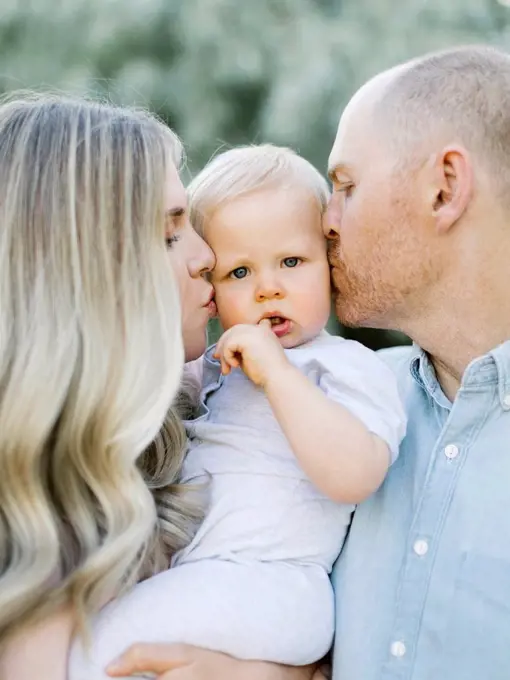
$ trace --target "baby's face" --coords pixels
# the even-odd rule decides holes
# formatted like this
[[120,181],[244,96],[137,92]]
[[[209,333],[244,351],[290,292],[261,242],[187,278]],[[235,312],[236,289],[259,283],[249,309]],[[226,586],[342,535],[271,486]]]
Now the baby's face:
[[321,226],[321,214],[316,201],[302,190],[277,188],[258,191],[228,202],[214,212],[205,225],[205,238],[216,255],[216,265],[211,275],[221,324],[225,330],[237,324],[256,324],[266,317],[271,318],[273,330],[285,348],[295,347],[313,338],[325,327],[330,311],[330,275],[327,257],[327,247]]

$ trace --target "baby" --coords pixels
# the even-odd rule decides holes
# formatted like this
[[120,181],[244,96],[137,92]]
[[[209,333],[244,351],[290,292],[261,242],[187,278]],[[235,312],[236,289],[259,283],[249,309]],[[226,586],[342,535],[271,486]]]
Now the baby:
[[216,265],[211,277],[223,335],[200,361],[187,368],[200,378],[202,388],[197,417],[186,424],[190,442],[183,472],[183,481],[208,484],[210,495],[206,517],[190,545],[175,557],[171,569],[136,586],[130,594],[105,608],[95,624],[92,656],[96,674],[77,650],[72,656],[70,680],[106,678],[102,668],[134,641],[183,642],[238,656],[300,666],[320,659],[330,648],[334,631],[333,597],[329,574],[343,543],[354,507],[378,488],[395,458],[405,430],[405,419],[392,373],[374,353],[358,343],[329,335],[324,330],[331,309],[330,276],[322,221],[328,199],[326,180],[306,161],[289,150],[265,145],[234,149],[216,157],[189,186],[191,220],[215,253]]

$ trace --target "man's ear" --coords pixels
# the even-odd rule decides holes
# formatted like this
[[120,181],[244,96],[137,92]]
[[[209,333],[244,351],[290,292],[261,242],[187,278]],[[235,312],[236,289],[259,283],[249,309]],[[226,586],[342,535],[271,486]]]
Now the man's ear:
[[437,230],[445,233],[459,220],[466,210],[472,197],[473,191],[473,169],[471,159],[468,152],[462,146],[448,146],[438,154],[433,162],[433,179],[434,191],[432,208]]

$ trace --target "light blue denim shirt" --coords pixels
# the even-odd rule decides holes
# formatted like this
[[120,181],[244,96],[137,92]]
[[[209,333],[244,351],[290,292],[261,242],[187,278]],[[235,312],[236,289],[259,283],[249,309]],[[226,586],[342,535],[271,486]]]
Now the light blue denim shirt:
[[427,356],[416,347],[400,348],[381,353],[397,374],[408,417],[408,429],[397,459],[380,491],[357,508],[346,544],[334,570],[337,615],[333,670],[334,680],[508,680],[510,676],[510,340],[468,366],[453,406],[443,394]]

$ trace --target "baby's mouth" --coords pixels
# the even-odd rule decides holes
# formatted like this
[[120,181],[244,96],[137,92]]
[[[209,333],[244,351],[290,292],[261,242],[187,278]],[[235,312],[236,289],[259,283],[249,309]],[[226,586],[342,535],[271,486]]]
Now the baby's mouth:
[[273,316],[268,318],[271,324],[271,326],[277,326],[281,324],[287,320],[283,317],[277,316]]
[[288,319],[282,316],[276,316],[265,317],[270,323],[272,332],[278,337],[280,338],[288,334],[291,330],[292,326],[292,322]]

